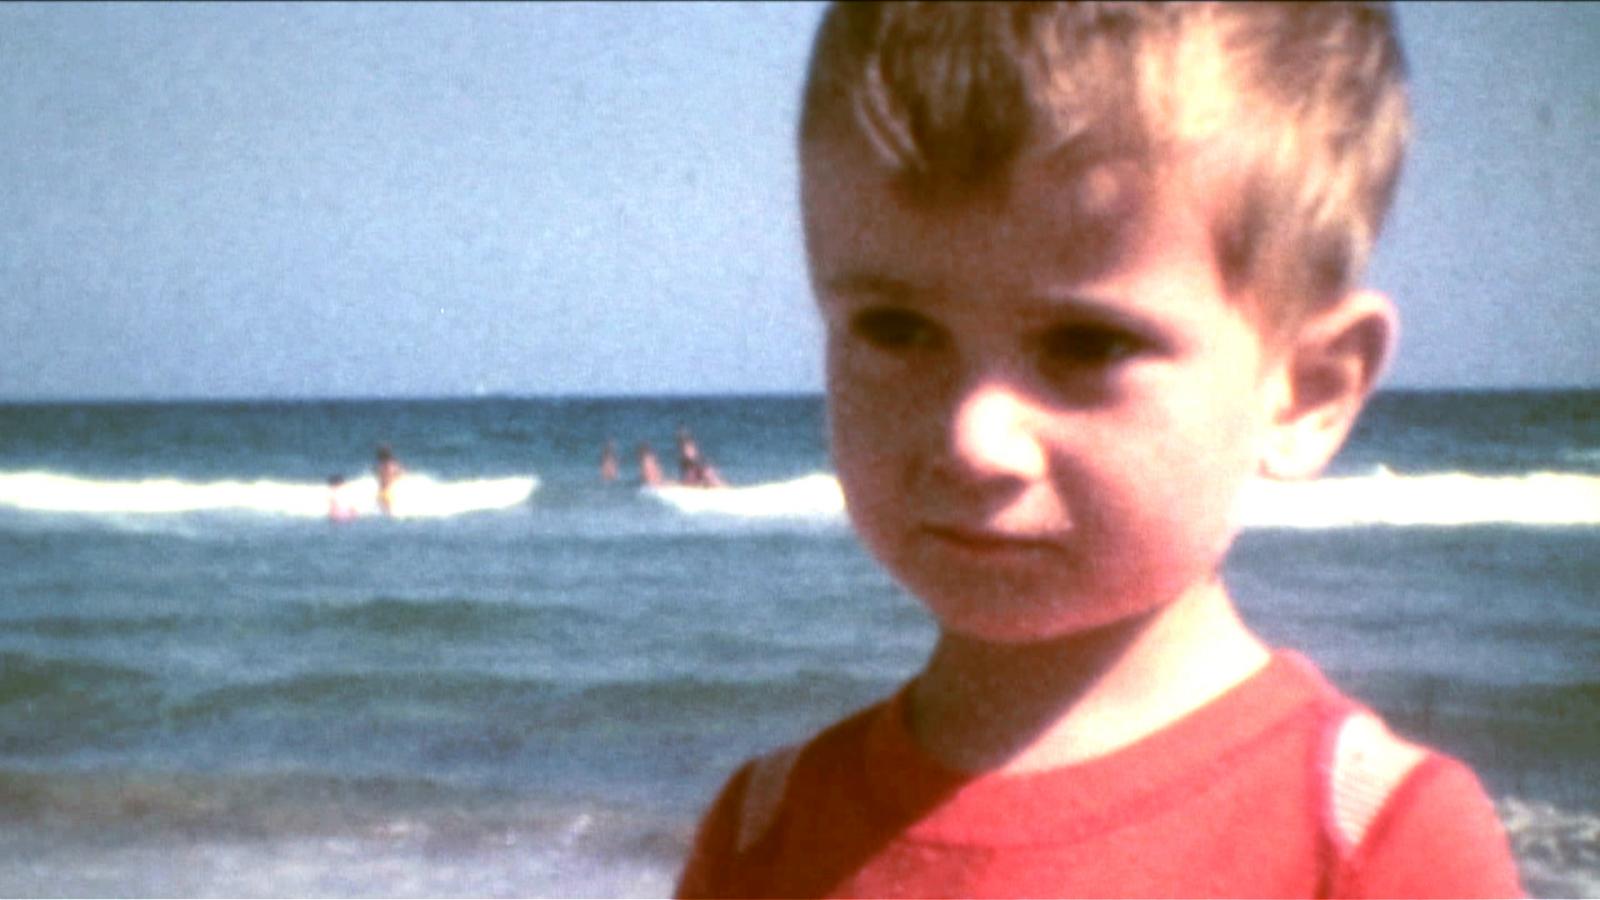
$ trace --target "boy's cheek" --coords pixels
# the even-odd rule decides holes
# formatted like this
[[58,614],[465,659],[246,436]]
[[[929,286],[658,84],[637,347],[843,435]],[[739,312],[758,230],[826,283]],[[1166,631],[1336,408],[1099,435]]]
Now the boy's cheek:
[[844,337],[829,340],[826,353],[826,383],[830,402],[859,407],[884,409],[905,404],[917,391],[915,375],[907,364],[885,353],[862,346],[861,342]]
[[907,418],[904,409],[891,402],[877,402],[875,392],[857,390],[855,382],[836,382],[830,386],[828,400],[830,444],[840,476],[847,478],[857,471],[878,464],[891,452],[896,428],[890,423],[904,423]]
[[[870,360],[830,367],[827,392],[831,437],[837,456],[840,449],[859,448],[875,460],[895,455],[918,441],[927,439],[940,418],[927,378],[920,378],[912,372]],[[854,457],[843,462],[864,463]]]

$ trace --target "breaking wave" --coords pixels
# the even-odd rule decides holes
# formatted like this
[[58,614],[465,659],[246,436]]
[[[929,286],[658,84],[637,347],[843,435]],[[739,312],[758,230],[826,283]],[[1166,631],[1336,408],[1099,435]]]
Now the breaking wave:
[[[153,515],[207,512],[239,512],[288,517],[328,517],[333,491],[327,483],[272,480],[224,480],[199,482],[170,478],[123,480],[87,478],[44,471],[0,473],[0,506],[34,512],[100,515]],[[440,518],[525,505],[540,483],[534,476],[448,481],[410,473],[391,487],[393,515],[404,518]],[[347,481],[339,490],[342,501],[357,515],[378,514],[377,483],[371,475]]]
[[[1309,482],[1253,482],[1241,498],[1241,522],[1253,529],[1317,529],[1499,525],[1564,527],[1600,525],[1600,475],[1542,471],[1518,475],[1483,475],[1460,472],[1400,475],[1381,468],[1368,475],[1327,477]],[[95,479],[42,471],[0,473],[0,507],[29,512],[130,516],[229,511],[304,518],[329,516],[331,491],[326,483],[273,480],[221,480],[201,482],[169,478],[130,480]],[[712,489],[672,485],[640,489],[641,497],[691,519],[754,523],[780,521],[842,525],[846,504],[834,474],[817,471],[794,479]],[[535,476],[440,481],[423,474],[409,474],[392,489],[393,514],[402,518],[441,518],[526,505],[541,483]],[[346,501],[359,515],[377,515],[376,484],[370,475],[351,480],[339,490]]]

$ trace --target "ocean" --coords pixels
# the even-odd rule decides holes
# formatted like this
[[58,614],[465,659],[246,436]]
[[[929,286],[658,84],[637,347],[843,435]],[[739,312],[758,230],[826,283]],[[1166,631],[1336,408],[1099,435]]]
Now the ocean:
[[[739,760],[797,738],[888,692],[917,668],[935,636],[922,611],[865,556],[846,526],[827,454],[822,399],[806,396],[675,399],[477,399],[412,401],[0,404],[0,895],[645,896],[669,894],[698,815]],[[1254,493],[1227,573],[1246,616],[1270,641],[1297,647],[1404,732],[1467,760],[1494,795],[1531,891],[1542,896],[1600,895],[1600,392],[1390,393],[1380,394],[1324,480]],[[643,490],[631,481],[634,446],[650,441],[671,469],[674,430],[687,425],[733,488]],[[370,507],[373,448],[386,441],[410,472],[393,515],[328,520],[328,477],[339,474]],[[623,481],[602,485],[596,467],[607,438],[621,448]]]

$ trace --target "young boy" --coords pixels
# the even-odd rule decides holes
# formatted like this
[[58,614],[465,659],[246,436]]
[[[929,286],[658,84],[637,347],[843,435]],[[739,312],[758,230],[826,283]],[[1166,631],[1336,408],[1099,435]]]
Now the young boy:
[[1397,737],[1292,652],[1268,648],[1238,617],[1218,573],[1236,531],[1235,502],[1249,479],[1311,477],[1334,455],[1384,364],[1397,324],[1389,301],[1355,285],[1392,193],[1407,129],[1401,56],[1386,8],[1322,3],[1211,5],[842,4],[830,10],[817,36],[801,121],[802,197],[810,271],[827,332],[828,397],[835,463],[853,522],[868,548],[935,616],[941,635],[924,669],[889,700],[737,771],[704,821],[678,890],[684,895],[891,896],[1476,896],[1520,893],[1514,865],[1488,797],[1464,765]]

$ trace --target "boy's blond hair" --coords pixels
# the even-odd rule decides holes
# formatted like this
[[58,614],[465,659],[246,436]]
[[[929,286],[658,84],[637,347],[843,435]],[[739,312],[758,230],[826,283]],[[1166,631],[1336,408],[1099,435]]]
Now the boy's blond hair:
[[1291,331],[1304,315],[1355,287],[1391,200],[1409,131],[1402,56],[1388,6],[1362,3],[906,3],[836,3],[825,16],[813,50],[801,121],[801,143],[853,128],[918,196],[999,181],[1022,154],[1045,153],[1083,174],[1099,161],[1134,161],[1146,173],[1177,174],[1207,206],[1220,271],[1230,295],[1247,304],[1267,333]]

